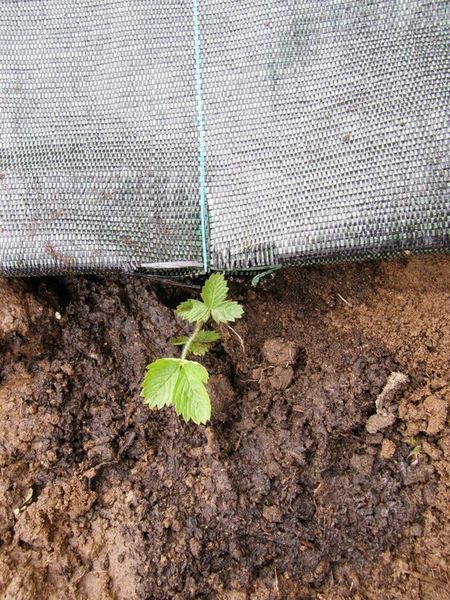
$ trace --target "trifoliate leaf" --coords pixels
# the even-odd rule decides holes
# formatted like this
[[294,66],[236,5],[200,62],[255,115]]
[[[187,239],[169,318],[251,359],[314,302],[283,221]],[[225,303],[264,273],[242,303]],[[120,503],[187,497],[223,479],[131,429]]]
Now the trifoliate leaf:
[[208,393],[204,385],[208,379],[208,372],[203,366],[196,362],[190,361],[183,361],[183,365],[180,371],[174,393],[174,404],[177,414],[182,416],[187,423],[191,419],[195,424],[205,423],[210,419],[211,413],[211,405]]
[[176,313],[182,318],[192,323],[200,321],[207,321],[210,315],[210,311],[208,307],[202,302],[194,299],[190,299],[181,303],[176,309]]
[[205,283],[201,292],[201,296],[206,306],[211,310],[220,305],[226,300],[228,293],[228,286],[222,273],[213,273]]
[[161,408],[168,405],[174,405],[177,413],[182,415],[186,422],[192,420],[197,424],[204,423],[210,419],[211,407],[209,396],[204,384],[208,381],[208,373],[204,367],[196,362],[172,358],[163,358],[156,361],[148,366],[147,372],[143,382],[141,395],[150,408]]
[[178,379],[182,363],[181,359],[169,358],[163,358],[155,361],[148,366],[146,374],[142,384],[141,396],[144,398],[144,402],[151,408],[160,408],[172,404],[175,387]]
[[227,299],[228,291],[228,285],[222,273],[214,273],[209,278],[204,285],[201,294],[204,304],[210,309],[212,318],[219,323],[233,321],[243,315],[243,308],[236,302]]
[[236,320],[241,317],[244,311],[241,305],[234,301],[226,300],[212,310],[211,313],[212,318],[218,323],[223,323]]

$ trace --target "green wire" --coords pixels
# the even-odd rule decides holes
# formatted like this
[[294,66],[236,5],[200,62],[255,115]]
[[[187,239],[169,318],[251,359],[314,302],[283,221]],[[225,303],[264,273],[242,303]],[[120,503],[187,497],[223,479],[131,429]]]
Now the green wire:
[[200,204],[201,237],[203,264],[204,272],[207,273],[209,266],[209,260],[207,242],[208,229],[207,216],[206,184],[206,157],[205,138],[204,115],[202,92],[202,74],[201,63],[200,40],[199,7],[199,0],[193,0],[194,32],[195,62],[196,90],[197,113],[198,121],[199,147],[199,182]]

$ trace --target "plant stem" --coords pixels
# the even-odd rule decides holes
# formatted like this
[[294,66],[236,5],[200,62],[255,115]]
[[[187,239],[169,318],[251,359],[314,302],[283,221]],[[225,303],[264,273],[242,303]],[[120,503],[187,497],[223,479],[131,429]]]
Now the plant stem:
[[195,339],[195,338],[201,330],[203,326],[203,321],[198,321],[200,322],[197,322],[194,330],[192,334],[189,338],[185,345],[184,345],[181,357],[182,360],[186,359],[187,354],[191,345]]

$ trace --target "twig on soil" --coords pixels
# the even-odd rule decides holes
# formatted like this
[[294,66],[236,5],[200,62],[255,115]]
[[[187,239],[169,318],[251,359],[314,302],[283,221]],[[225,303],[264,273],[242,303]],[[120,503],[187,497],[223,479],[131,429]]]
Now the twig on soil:
[[115,464],[117,464],[119,460],[114,460],[112,461],[106,461],[93,466],[89,468],[82,473],[81,472],[81,477],[85,477],[90,480],[91,479],[92,479],[97,476],[97,471],[104,466]]
[[324,482],[321,482],[313,491],[313,495],[316,495],[323,486],[324,484]]
[[337,296],[347,305],[351,308],[353,308],[353,305],[348,301],[339,293],[337,293]]

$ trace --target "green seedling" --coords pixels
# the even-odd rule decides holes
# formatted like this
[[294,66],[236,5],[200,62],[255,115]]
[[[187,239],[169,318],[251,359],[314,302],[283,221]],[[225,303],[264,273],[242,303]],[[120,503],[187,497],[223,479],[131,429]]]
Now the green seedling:
[[211,404],[206,385],[209,376],[205,367],[198,362],[186,359],[189,354],[203,356],[210,350],[210,344],[220,339],[220,334],[213,330],[204,329],[205,324],[211,319],[218,324],[232,322],[241,317],[244,311],[241,305],[234,301],[228,299],[228,286],[222,273],[215,273],[208,278],[201,291],[202,300],[190,299],[181,303],[175,311],[182,318],[195,326],[191,336],[183,336],[172,339],[172,344],[182,347],[181,358],[162,358],[155,361],[148,366],[142,385],[141,395],[148,406],[152,409],[173,405],[177,414],[182,416],[186,422],[191,420],[197,424],[205,423],[211,418]]
[[258,273],[252,278],[251,283],[252,287],[257,287],[263,278],[264,278],[270,275],[273,275],[274,273],[282,268],[281,265],[277,265],[268,269],[264,269],[264,270]]
[[412,463],[416,463],[418,461],[420,453],[421,453],[421,445],[420,440],[416,439],[418,438],[411,437],[406,440],[406,443],[410,446],[411,450],[408,455],[408,458],[410,458]]

